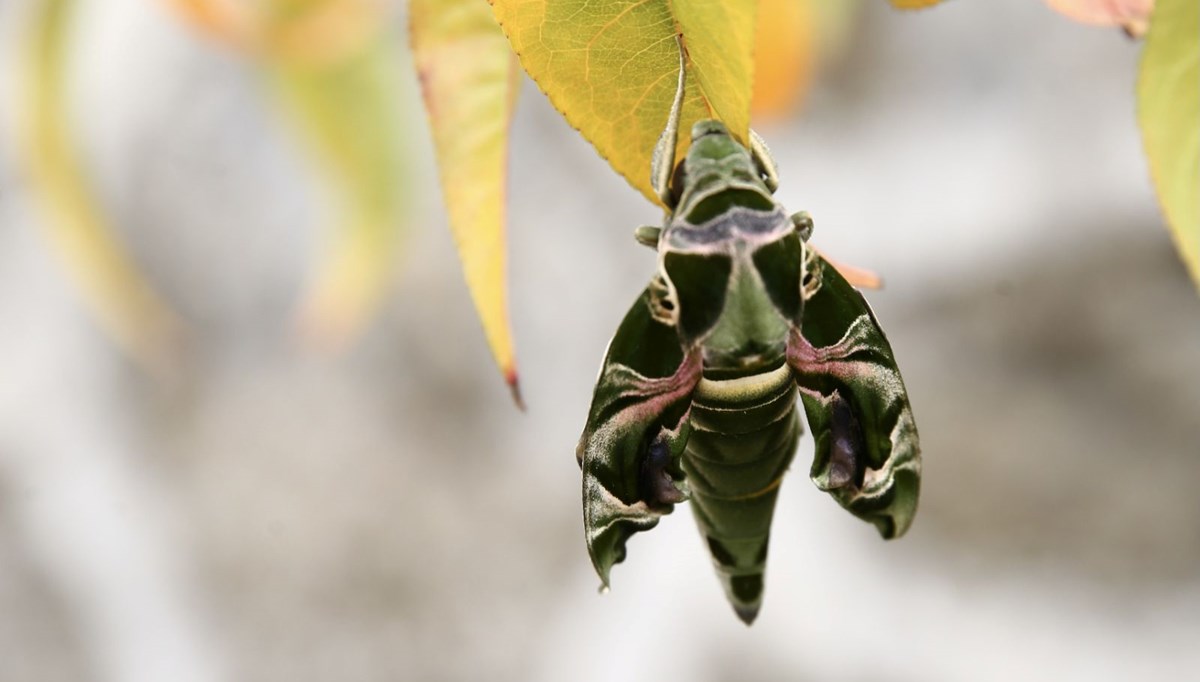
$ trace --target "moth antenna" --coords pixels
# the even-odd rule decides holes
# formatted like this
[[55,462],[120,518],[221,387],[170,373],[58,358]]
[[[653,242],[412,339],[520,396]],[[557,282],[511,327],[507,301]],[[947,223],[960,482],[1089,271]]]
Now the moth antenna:
[[659,138],[653,153],[651,171],[651,183],[655,192],[665,206],[672,209],[674,208],[670,190],[670,182],[675,164],[675,153],[685,88],[686,72],[684,51],[682,36],[677,34],[676,40],[679,51],[679,69],[676,92],[665,128]]

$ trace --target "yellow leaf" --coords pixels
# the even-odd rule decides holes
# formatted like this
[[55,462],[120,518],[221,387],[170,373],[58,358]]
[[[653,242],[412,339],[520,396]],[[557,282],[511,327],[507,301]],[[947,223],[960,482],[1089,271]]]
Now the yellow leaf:
[[798,107],[812,80],[815,63],[816,42],[813,0],[759,0],[756,26],[753,94],[751,108],[756,122],[782,117]]
[[515,358],[507,310],[505,242],[505,186],[509,123],[517,91],[519,71],[505,39],[483,0],[413,0],[410,6],[411,41],[435,145],[450,224],[468,284],[494,357],[520,405]]
[[395,43],[382,33],[366,34],[365,44],[335,52],[323,51],[301,55],[291,51],[273,61],[271,71],[284,101],[318,155],[320,166],[336,189],[340,208],[334,239],[300,313],[301,326],[310,338],[325,346],[339,346],[356,337],[377,308],[386,292],[404,220],[404,120],[396,86],[402,77]]
[[26,98],[27,151],[33,182],[48,210],[47,219],[42,222],[48,236],[79,285],[82,295],[104,329],[130,356],[156,370],[168,370],[181,324],[169,308],[147,284],[118,240],[93,194],[92,187],[75,152],[74,141],[69,131],[68,100],[66,91],[67,36],[74,0],[46,0],[41,6],[31,46]]
[[675,35],[682,34],[688,59],[687,91],[682,114],[679,152],[686,148],[689,126],[698,119],[720,118],[738,138],[747,139],[753,70],[753,44],[757,1],[728,2],[693,0],[620,0],[598,3],[585,0],[491,0],[494,12],[524,68],[563,115],[619,173],[650,200],[659,203],[650,185],[650,161],[653,148],[666,122],[676,87],[679,57]]
[[940,3],[943,0],[890,0],[891,4],[898,9],[921,9],[933,6]]
[[1158,0],[1150,21],[1137,84],[1138,117],[1152,178],[1175,243],[1194,280],[1200,287],[1200,3],[1195,0]]

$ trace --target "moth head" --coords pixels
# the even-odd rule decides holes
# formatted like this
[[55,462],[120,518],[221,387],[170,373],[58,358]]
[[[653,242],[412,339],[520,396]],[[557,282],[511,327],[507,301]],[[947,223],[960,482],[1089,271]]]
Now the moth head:
[[[732,204],[759,210],[771,210],[775,204],[772,195],[773,188],[758,156],[733,136],[724,124],[716,120],[702,120],[692,126],[691,143],[684,159],[675,167],[670,188],[671,205],[690,222],[698,224],[720,213]],[[708,201],[718,193],[723,196],[717,201]]]

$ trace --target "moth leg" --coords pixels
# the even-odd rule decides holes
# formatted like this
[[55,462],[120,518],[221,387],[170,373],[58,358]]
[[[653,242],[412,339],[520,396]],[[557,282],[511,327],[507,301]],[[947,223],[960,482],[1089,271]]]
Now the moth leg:
[[791,222],[802,240],[808,242],[812,236],[814,224],[810,214],[806,211],[800,211],[790,216]]
[[655,192],[666,207],[673,209],[675,203],[670,190],[670,183],[675,164],[675,153],[685,88],[685,56],[681,37],[677,35],[676,39],[679,50],[679,68],[677,88],[666,125],[658,140],[652,155],[651,172],[651,184]]
[[634,234],[634,238],[638,243],[657,250],[660,236],[663,228],[658,226],[652,226],[644,225],[635,229]]

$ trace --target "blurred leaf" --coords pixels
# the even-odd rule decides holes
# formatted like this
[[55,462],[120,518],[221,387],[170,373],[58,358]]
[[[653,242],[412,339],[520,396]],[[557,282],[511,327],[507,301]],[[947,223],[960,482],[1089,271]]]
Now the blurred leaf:
[[943,0],[889,0],[893,6],[899,9],[921,9],[933,6],[940,3]]
[[1200,287],[1200,3],[1196,0],[1158,0],[1152,16],[1140,67],[1137,86],[1138,116],[1152,177],[1175,242],[1196,283]]
[[1047,0],[1048,5],[1053,9],[1070,18],[1082,23],[1103,26],[1121,26],[1132,36],[1141,37],[1145,33],[1154,4],[1154,0]]
[[814,244],[810,243],[809,247],[829,263],[849,283],[858,288],[876,290],[883,288],[883,280],[878,274],[871,270],[835,260]]
[[759,0],[754,45],[754,77],[751,110],[756,122],[784,116],[800,106],[803,95],[811,85],[816,59],[816,32],[813,0]]
[[524,68],[563,115],[617,171],[650,200],[659,203],[650,186],[650,161],[653,148],[666,122],[676,86],[679,58],[675,36],[682,33],[688,60],[687,92],[682,116],[679,152],[687,146],[689,126],[698,119],[720,118],[738,138],[747,139],[753,70],[753,44],[756,2],[702,2],[698,0],[626,0],[598,3],[581,0],[491,0],[495,14]]
[[288,110],[312,145],[342,204],[333,242],[312,288],[301,307],[300,322],[306,336],[324,346],[341,346],[358,335],[384,298],[402,225],[404,125],[396,88],[402,77],[397,46],[386,32],[387,6],[380,0],[260,0],[248,3],[237,0],[167,0],[186,20],[233,45],[251,51],[266,68]]
[[821,63],[838,58],[847,48],[853,46],[852,39],[858,16],[862,7],[862,0],[809,0],[812,8],[818,67]]
[[29,55],[26,102],[27,152],[34,183],[50,213],[42,225],[80,287],[86,302],[110,336],[136,359],[156,369],[166,369],[181,325],[175,316],[139,274],[136,267],[116,237],[94,195],[92,186],[77,155],[70,129],[66,88],[68,34],[74,0],[46,0],[40,6]]
[[508,130],[517,91],[519,71],[508,44],[483,0],[413,0],[410,7],[411,43],[431,125],[450,225],[463,265],[465,276],[495,358],[520,405],[516,366],[507,308],[505,241],[505,195]]
[[334,240],[300,314],[303,327],[319,344],[338,346],[357,336],[385,295],[403,225],[404,169],[403,143],[406,132],[397,88],[401,75],[397,46],[385,34],[367,34],[365,43],[337,56],[324,50],[303,56],[293,53],[274,61],[272,71],[279,91],[294,118],[298,121],[322,161],[321,168],[336,186],[342,205]]
[[755,56],[752,113],[755,124],[760,125],[785,116],[801,108],[818,72],[825,63],[836,60],[850,43],[850,39],[861,4],[859,0],[759,0],[754,51]]
[[191,24],[211,35],[235,45],[246,46],[254,29],[252,7],[238,0],[166,0],[166,2]]
[[384,0],[259,0],[259,17],[262,49],[275,60],[282,60],[290,64],[305,62],[323,64],[332,68],[358,56],[380,36],[389,16],[387,4]]

